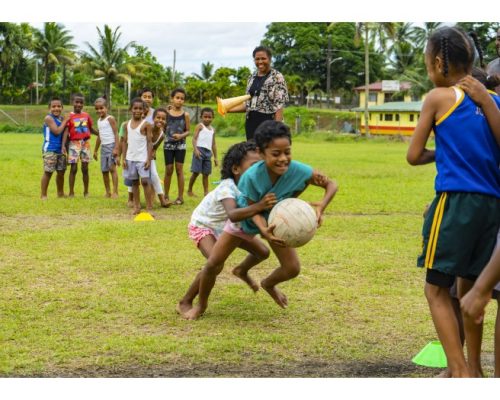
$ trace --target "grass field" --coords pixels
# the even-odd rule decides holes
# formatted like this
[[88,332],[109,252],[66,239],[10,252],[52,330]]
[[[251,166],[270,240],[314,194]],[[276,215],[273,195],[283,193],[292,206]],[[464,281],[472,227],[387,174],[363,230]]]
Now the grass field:
[[[81,177],[78,173],[75,199],[56,199],[54,176],[49,188],[49,201],[40,202],[41,154],[41,135],[19,134],[0,134],[0,282],[0,376],[392,376],[434,376],[435,370],[415,367],[409,360],[428,342],[436,337],[423,293],[424,272],[414,266],[421,243],[422,208],[433,198],[434,166],[411,167],[405,162],[406,143],[377,138],[369,141],[323,135],[297,138],[293,144],[293,157],[321,170],[337,180],[340,190],[326,213],[325,223],[311,243],[299,250],[303,270],[297,278],[280,286],[291,302],[287,310],[279,309],[263,291],[255,294],[228,272],[243,256],[242,251],[232,255],[217,282],[206,315],[198,321],[185,321],[176,314],[175,305],[205,261],[187,237],[186,224],[199,199],[186,198],[184,206],[161,209],[156,206],[157,221],[134,223],[126,206],[126,191],[122,189],[119,200],[106,200],[98,163],[91,163],[90,198],[83,199]],[[487,374],[491,374],[493,315],[487,316],[484,345]],[[253,270],[253,276],[261,280],[277,265],[274,255]],[[301,196],[307,200],[319,199],[323,192],[311,187]],[[225,149],[239,138],[219,138],[218,147]],[[191,155],[189,151],[184,173],[188,176]],[[162,155],[158,163],[161,175],[164,170]],[[201,193],[201,181],[197,182],[195,192]],[[216,171],[212,180],[220,179]]]

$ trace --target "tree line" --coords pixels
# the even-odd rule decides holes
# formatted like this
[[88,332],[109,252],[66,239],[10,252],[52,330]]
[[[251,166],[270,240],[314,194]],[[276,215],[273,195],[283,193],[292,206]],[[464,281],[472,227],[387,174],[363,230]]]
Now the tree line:
[[[63,97],[63,101],[69,102],[70,93],[81,92],[93,99],[104,94],[115,104],[127,104],[130,97],[143,87],[153,88],[160,102],[167,102],[171,89],[182,85],[188,93],[187,101],[193,103],[213,102],[216,96],[231,97],[244,93],[247,79],[251,72],[248,67],[215,69],[211,61],[201,62],[200,74],[187,75],[168,66],[161,65],[148,48],[136,42],[122,43],[120,27],[113,28],[108,25],[96,27],[97,47],[86,43],[86,49],[77,49],[71,33],[62,23],[46,22],[40,30],[27,23],[0,22],[0,104],[36,104],[46,102],[49,97],[55,94]],[[298,104],[306,104],[311,94],[321,97],[352,97],[354,87],[383,79],[411,81],[413,94],[419,95],[429,90],[432,86],[426,74],[423,56],[426,41],[430,34],[443,24],[437,22],[418,24],[398,22],[382,23],[276,22],[268,25],[261,43],[270,47],[273,52],[273,66],[285,75],[292,99]],[[457,23],[467,31],[474,31],[478,34],[487,61],[496,57],[494,41],[500,23]]]

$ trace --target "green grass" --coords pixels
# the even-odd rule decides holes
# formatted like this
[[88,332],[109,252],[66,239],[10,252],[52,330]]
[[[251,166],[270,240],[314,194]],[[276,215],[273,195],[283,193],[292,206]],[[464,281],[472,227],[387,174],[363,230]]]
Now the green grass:
[[[90,164],[90,198],[84,200],[80,172],[77,177],[76,199],[56,199],[55,181],[50,182],[48,202],[39,201],[40,179],[42,174],[41,135],[0,134],[0,282],[0,376],[28,376],[61,374],[69,371],[169,365],[173,368],[201,364],[233,365],[244,363],[257,370],[262,366],[279,363],[285,366],[311,359],[332,364],[389,362],[406,363],[428,342],[436,337],[423,293],[424,272],[414,266],[421,242],[422,209],[433,197],[434,166],[411,167],[405,162],[406,143],[384,139],[365,140],[325,135],[294,138],[293,157],[310,164],[337,180],[340,190],[326,213],[325,222],[311,243],[298,250],[303,267],[300,276],[280,286],[291,301],[288,310],[281,310],[262,292],[255,294],[228,272],[245,254],[239,251],[231,256],[213,291],[208,311],[198,322],[184,321],[175,312],[175,305],[205,261],[187,237],[186,224],[199,199],[186,198],[185,206],[156,210],[156,222],[134,223],[126,206],[126,192],[122,189],[118,200],[103,199],[104,189],[98,163]],[[276,258],[272,256],[252,272],[260,280],[276,266]],[[492,352],[493,316],[487,316],[484,351]],[[309,188],[302,197],[307,200],[319,199],[323,192],[317,188]],[[220,138],[217,146],[224,150],[240,138]],[[160,175],[164,172],[163,159],[160,155],[159,164]],[[201,181],[197,181],[194,192],[201,193]],[[185,171],[187,177],[191,156],[189,151]],[[217,171],[210,181],[219,179]]]

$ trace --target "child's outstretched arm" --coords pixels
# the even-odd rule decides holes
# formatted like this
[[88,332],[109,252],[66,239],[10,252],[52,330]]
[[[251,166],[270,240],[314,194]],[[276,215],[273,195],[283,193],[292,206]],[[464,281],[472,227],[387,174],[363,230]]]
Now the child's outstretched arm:
[[267,193],[258,203],[251,203],[249,200],[249,206],[240,208],[238,208],[235,199],[231,198],[223,199],[222,204],[231,222],[236,222],[253,217],[255,215],[265,210],[270,209],[278,202],[274,193]]
[[338,190],[338,185],[327,177],[318,171],[314,170],[311,178],[308,183],[314,186],[321,187],[325,189],[325,193],[323,198],[320,202],[315,204],[316,206],[316,210],[318,226],[321,226],[323,214],[324,211],[328,205],[332,200]]
[[481,107],[496,140],[498,145],[500,146],[500,111],[497,106],[497,105],[483,84],[476,79],[469,75],[460,80],[458,84],[472,99],[477,105]]
[[462,311],[473,319],[474,319],[476,323],[481,323],[484,316],[484,310],[491,297],[491,293],[494,287],[500,280],[500,246],[497,246],[489,262],[479,276],[471,290],[460,300]]
[[407,162],[411,165],[421,165],[430,163],[435,161],[435,150],[430,150],[425,147],[433,126],[436,114],[437,104],[439,97],[434,89],[426,97],[423,104],[421,114],[411,140],[407,153]]

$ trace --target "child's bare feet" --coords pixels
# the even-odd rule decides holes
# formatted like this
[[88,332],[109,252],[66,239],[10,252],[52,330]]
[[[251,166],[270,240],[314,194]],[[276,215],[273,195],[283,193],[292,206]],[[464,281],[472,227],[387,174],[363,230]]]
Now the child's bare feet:
[[70,198],[74,198],[74,193],[69,193],[68,197]]
[[266,286],[263,279],[263,281],[261,281],[261,286],[273,299],[280,307],[285,308],[288,306],[288,301],[286,295],[274,286]]
[[188,320],[194,320],[199,318],[204,312],[204,310],[202,310],[198,305],[196,306],[195,306],[185,313],[181,314],[182,317]]
[[173,203],[168,200],[163,200],[165,201],[161,202],[161,207],[165,208],[169,208],[172,204]]
[[181,301],[176,305],[176,312],[181,315],[185,314],[186,313],[193,308],[193,307],[192,303]]
[[134,208],[131,212],[132,215],[138,215],[141,211],[141,209],[139,208]]
[[112,195],[111,193],[111,198],[116,199],[119,197],[118,193],[113,193]]
[[242,280],[255,292],[259,291],[259,287],[258,285],[248,274],[248,272],[245,272],[241,271],[240,267],[235,267],[232,271],[233,275],[234,275]]
[[88,193],[84,193],[84,198],[88,198],[89,197],[89,193],[87,192]]
[[146,209],[147,214],[148,213],[154,218],[156,217],[154,213],[153,214],[152,209]]
[[134,207],[134,202],[130,200],[127,202],[127,207],[132,208]]
[[187,194],[188,196],[193,197],[197,197],[195,193],[191,191],[188,191]]
[[48,197],[46,196],[42,196],[39,198],[43,201],[49,200],[48,199]]
[[63,193],[59,194],[59,192],[57,196],[59,198],[67,198],[68,196]]
[[104,196],[106,198],[111,198],[111,194],[109,193],[105,193]]

